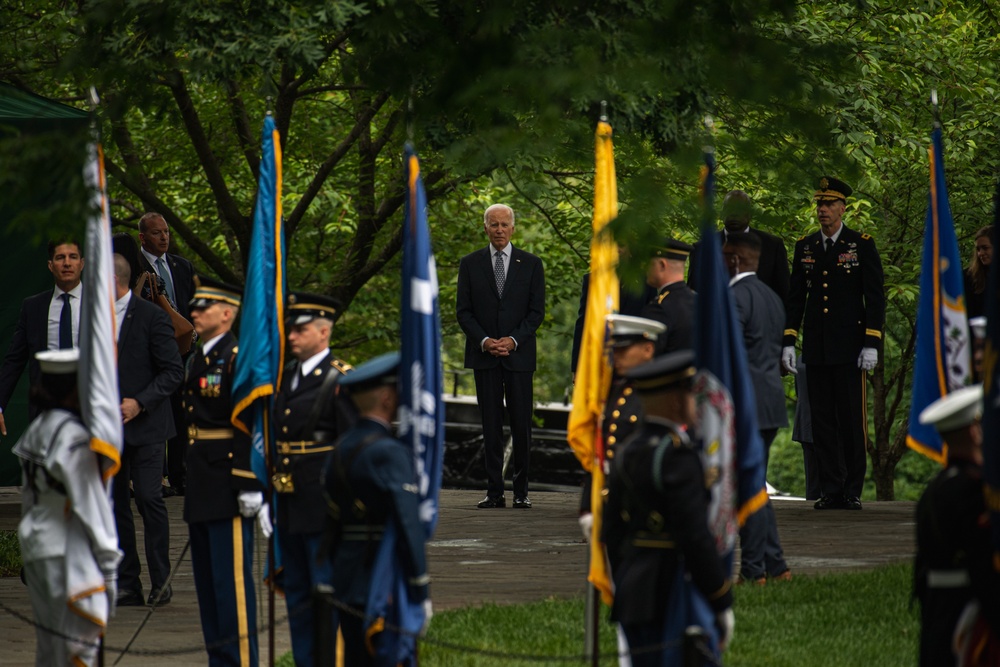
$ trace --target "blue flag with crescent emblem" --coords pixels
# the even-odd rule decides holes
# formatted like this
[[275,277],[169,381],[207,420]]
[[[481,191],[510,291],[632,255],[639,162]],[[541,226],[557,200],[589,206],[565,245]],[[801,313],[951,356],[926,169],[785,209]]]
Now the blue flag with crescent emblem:
[[940,436],[933,424],[920,424],[919,415],[928,405],[950,392],[967,385],[970,381],[971,345],[964,298],[964,275],[946,187],[943,159],[941,127],[933,131],[932,145],[929,149],[930,186],[925,227],[916,326],[917,334],[909,427],[906,442],[910,448],[944,464],[947,454]]
[[[420,518],[428,540],[433,535],[438,517],[438,500],[441,483],[443,458],[443,378],[437,273],[428,224],[426,196],[420,172],[419,160],[411,145],[407,145],[405,151],[407,182],[407,201],[403,232],[403,268],[402,272],[400,397],[398,437],[412,450],[416,484],[420,499]],[[366,614],[369,627],[381,625],[385,630],[377,645],[376,665],[410,665],[416,662],[416,637],[424,623],[423,603],[410,600],[406,577],[396,550],[398,536],[395,523],[388,522],[374,563]]]

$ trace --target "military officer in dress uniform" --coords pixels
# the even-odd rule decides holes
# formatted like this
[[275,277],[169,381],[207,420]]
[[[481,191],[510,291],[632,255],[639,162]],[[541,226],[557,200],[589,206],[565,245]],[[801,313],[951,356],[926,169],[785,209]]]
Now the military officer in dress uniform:
[[340,385],[351,398],[360,415],[356,424],[336,442],[327,464],[324,483],[332,521],[332,553],[334,598],[352,611],[339,611],[339,622],[344,641],[344,664],[354,667],[397,664],[395,657],[378,654],[383,631],[372,631],[373,620],[365,622],[364,615],[371,584],[373,564],[387,523],[395,524],[397,558],[406,576],[411,602],[424,603],[425,625],[430,616],[429,581],[426,564],[424,527],[420,520],[418,488],[411,449],[392,436],[391,427],[399,405],[398,389],[400,354],[394,351],[368,361],[340,380]]
[[314,585],[331,583],[332,570],[329,559],[320,558],[327,508],[320,480],[324,463],[333,443],[352,423],[352,413],[338,397],[337,380],[352,367],[331,354],[329,347],[334,318],[339,306],[336,301],[326,296],[303,293],[290,293],[286,305],[288,348],[294,359],[284,370],[280,387],[274,402],[275,455],[272,481],[277,503],[276,530],[282,561],[281,575],[289,617],[295,663],[300,667],[314,665],[314,627],[311,596]]
[[[638,431],[618,447],[611,470],[603,536],[616,589],[611,618],[621,624],[627,638],[633,667],[690,664],[682,661],[685,630],[698,621],[688,612],[686,597],[679,592],[688,576],[708,607],[700,609],[707,615],[714,615],[714,627],[703,627],[718,655],[732,636],[734,622],[731,583],[708,525],[709,493],[700,454],[687,435],[687,425],[693,420],[696,408],[690,385],[695,372],[691,350],[663,355],[626,373],[639,394],[644,414]],[[647,650],[661,644],[661,649]]]
[[782,353],[782,365],[788,373],[796,374],[795,345],[800,324],[803,328],[802,361],[808,367],[807,384],[817,462],[822,496],[813,506],[817,509],[863,509],[860,499],[867,465],[866,372],[875,369],[885,318],[884,277],[880,258],[873,237],[845,227],[842,220],[852,188],[841,180],[823,176],[814,195],[821,230],[797,240],[794,252]]
[[[635,367],[653,359],[658,336],[664,332],[665,327],[662,323],[643,318],[612,313],[606,317],[613,356],[614,375],[607,399],[602,422],[602,437],[605,453],[605,475],[607,475],[614,457],[617,443],[622,442],[636,429],[641,418],[641,405],[632,382],[624,377],[625,373]],[[579,521],[585,539],[590,540],[593,522],[591,510],[592,478],[588,475],[584,479]]]
[[917,505],[917,551],[914,570],[914,594],[921,602],[920,667],[938,667],[959,664],[953,652],[953,636],[960,617],[970,602],[976,601],[994,636],[1000,636],[1000,578],[992,563],[993,551],[982,476],[982,432],[979,422],[983,400],[982,384],[953,391],[925,408],[919,416],[920,424],[933,424],[948,447],[948,465],[928,485]]
[[660,322],[667,328],[664,333],[658,337],[657,355],[693,348],[692,331],[695,309],[695,293],[684,280],[685,264],[692,251],[692,245],[668,237],[659,245],[652,248],[653,255],[647,270],[647,284],[657,290],[657,296],[640,313],[642,317]]
[[188,523],[192,563],[202,625],[210,665],[255,665],[259,662],[253,568],[254,517],[258,517],[266,536],[270,534],[269,516],[263,505],[263,487],[250,469],[251,438],[232,426],[231,417],[233,408],[231,392],[238,341],[231,331],[241,303],[241,289],[207,278],[196,278],[196,287],[189,305],[193,324],[201,342],[186,361],[185,379],[180,391],[187,430],[187,491],[184,501],[184,519]]

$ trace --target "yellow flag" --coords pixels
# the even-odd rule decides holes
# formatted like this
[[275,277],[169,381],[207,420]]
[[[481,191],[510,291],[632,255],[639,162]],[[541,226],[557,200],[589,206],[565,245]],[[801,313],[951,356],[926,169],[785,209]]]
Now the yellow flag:
[[617,216],[618,206],[611,126],[602,120],[596,129],[593,233],[590,255],[590,274],[585,319],[573,394],[573,406],[569,419],[567,439],[584,469],[591,473],[593,482],[591,503],[594,519],[592,536],[589,581],[600,590],[605,604],[611,604],[612,594],[604,551],[599,541],[603,503],[604,473],[599,461],[603,459],[603,445],[600,441],[601,420],[611,382],[612,368],[606,349],[606,315],[618,312],[619,286],[617,274],[618,250],[613,238],[605,227]]

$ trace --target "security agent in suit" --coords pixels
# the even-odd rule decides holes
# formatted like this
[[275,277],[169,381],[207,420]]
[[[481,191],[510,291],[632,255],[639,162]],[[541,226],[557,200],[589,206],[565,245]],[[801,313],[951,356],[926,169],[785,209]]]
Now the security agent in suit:
[[266,537],[270,536],[269,516],[263,505],[263,487],[250,469],[251,437],[232,427],[231,418],[233,406],[231,392],[238,345],[231,329],[241,303],[240,288],[202,277],[199,281],[189,308],[200,343],[187,361],[181,393],[186,423],[188,487],[184,502],[184,519],[188,523],[192,564],[204,637],[210,665],[257,665],[258,647],[253,567],[254,517],[258,517]]
[[332,570],[329,559],[321,558],[326,512],[321,480],[324,463],[333,443],[353,422],[353,414],[339,397],[338,379],[352,367],[331,354],[329,347],[333,322],[340,305],[330,297],[299,292],[289,294],[286,305],[288,349],[295,359],[285,368],[273,408],[275,439],[272,482],[277,502],[276,529],[283,567],[280,573],[288,610],[294,658],[297,665],[314,665],[314,626],[310,595],[315,585],[332,583]]
[[457,320],[466,335],[464,366],[473,369],[483,426],[485,465],[488,480],[487,497],[477,505],[483,509],[505,507],[503,476],[503,416],[505,403],[508,412],[513,448],[513,508],[526,509],[532,507],[528,495],[528,464],[533,404],[532,383],[536,362],[536,331],[544,319],[545,305],[545,286],[542,262],[538,257],[512,246],[510,240],[514,231],[514,213],[510,207],[495,203],[484,213],[484,230],[490,242],[489,246],[467,255],[460,261],[456,301]]
[[657,355],[684,350],[692,348],[693,320],[695,312],[696,294],[684,281],[685,264],[691,252],[692,245],[668,237],[659,245],[652,248],[652,255],[647,271],[647,284],[657,290],[657,295],[641,312],[642,317],[664,323],[666,332],[658,338]]
[[344,664],[359,667],[378,664],[368,646],[376,649],[383,633],[367,638],[368,627],[373,621],[364,619],[373,574],[372,568],[386,525],[393,522],[397,536],[397,558],[406,576],[411,601],[424,603],[426,625],[431,614],[428,590],[430,579],[426,568],[425,532],[419,516],[419,496],[413,464],[414,453],[404,444],[392,436],[391,425],[399,406],[398,390],[400,353],[392,352],[370,360],[339,380],[340,387],[350,396],[360,415],[356,424],[337,441],[327,462],[324,484],[331,520],[331,552],[334,598],[340,603],[339,622],[344,642]]
[[[748,194],[741,190],[731,190],[725,197],[723,204],[723,213],[724,227],[720,234],[720,246],[725,244],[730,233],[748,233],[757,237],[760,243],[760,257],[756,273],[759,280],[772,289],[784,303],[788,293],[790,278],[786,248],[781,238],[750,226],[753,206]],[[688,274],[688,285],[692,283],[700,257],[701,241],[696,241],[692,250]]]
[[[779,296],[756,276],[760,252],[759,238],[749,233],[731,232],[723,248],[723,255],[731,279],[730,287],[747,355],[749,373],[755,392],[758,426],[765,448],[765,472],[771,446],[779,429],[788,425],[787,411],[780,369],[780,361],[785,313]],[[761,511],[752,513],[740,530],[741,552],[740,580],[764,584],[769,580],[790,580],[791,574],[783,555],[772,505],[769,500]]]
[[[690,384],[695,372],[691,350],[663,355],[626,373],[626,377],[634,382],[645,412],[638,431],[618,448],[611,471],[603,534],[616,590],[611,617],[621,624],[627,638],[634,667],[680,664],[684,629],[673,614],[682,613],[676,585],[688,575],[716,616],[716,629],[704,629],[718,638],[718,648],[724,650],[733,633],[732,587],[708,525],[709,494],[698,448],[689,440],[686,430],[696,411]],[[681,625],[676,635],[666,636],[666,628]],[[661,644],[668,645],[662,650],[643,650]]]
[[[609,475],[618,444],[625,441],[638,427],[642,414],[641,403],[634,387],[634,382],[624,376],[628,371],[653,359],[658,336],[666,330],[662,323],[647,319],[620,314],[611,314],[606,317],[607,327],[613,357],[614,375],[607,399],[601,424],[604,447],[605,467],[604,474]],[[589,541],[592,529],[592,477],[588,474],[584,479],[579,520],[584,537]]]
[[[10,346],[0,366],[0,434],[7,435],[4,413],[26,364],[29,370],[29,381],[33,387],[40,381],[39,365],[34,355],[41,351],[78,347],[82,289],[81,280],[84,263],[80,244],[72,240],[53,240],[48,245],[49,260],[47,265],[55,281],[55,288],[26,298],[23,302]],[[29,395],[29,420],[33,420],[39,412],[39,408]]]
[[113,482],[114,511],[120,546],[124,554],[119,570],[119,606],[138,606],[143,604],[142,589],[134,523],[128,485],[133,487],[136,505],[143,520],[146,559],[152,587],[147,604],[170,602],[172,592],[166,581],[169,574],[169,523],[161,488],[164,444],[176,432],[168,397],[180,388],[184,372],[170,320],[160,308],[134,295],[130,290],[130,266],[125,258],[115,253],[114,260],[117,300],[115,304],[118,341],[118,371],[125,444],[122,452],[121,467]]
[[820,230],[799,240],[795,246],[789,296],[786,305],[786,324],[782,354],[783,367],[790,373],[796,373],[795,345],[800,324],[803,328],[802,358],[809,370],[807,378],[812,423],[822,496],[813,506],[817,509],[862,509],[860,498],[867,464],[866,372],[875,369],[885,318],[884,277],[880,258],[873,238],[846,227],[841,220],[852,189],[846,183],[831,177],[823,177],[815,194]]
[[933,424],[948,447],[948,466],[932,479],[917,504],[917,549],[914,571],[914,594],[921,604],[920,666],[937,667],[958,664],[952,649],[957,622],[969,603],[976,601],[995,638],[1000,632],[1000,576],[992,564],[993,552],[982,475],[982,430],[979,423],[983,400],[983,385],[973,385],[950,393],[925,408],[918,417],[922,424]]

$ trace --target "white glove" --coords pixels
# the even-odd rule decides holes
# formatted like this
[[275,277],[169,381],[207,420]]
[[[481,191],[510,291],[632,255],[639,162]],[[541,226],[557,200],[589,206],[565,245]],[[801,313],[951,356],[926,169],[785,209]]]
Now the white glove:
[[795,349],[794,346],[787,346],[782,348],[781,358],[782,364],[785,370],[793,375],[797,374]]
[[424,637],[428,630],[431,619],[433,616],[432,604],[430,598],[423,600],[424,621],[420,631],[420,636]]
[[105,587],[108,604],[108,619],[113,618],[116,614],[118,590],[118,585],[117,572],[105,574]]
[[273,529],[269,515],[268,506],[262,506],[256,514],[258,526],[265,539],[269,539],[273,533]]
[[593,519],[592,513],[588,513],[579,514],[578,522],[585,540],[589,543],[592,535]]
[[865,347],[861,351],[858,360],[858,367],[866,371],[870,371],[874,369],[878,361],[878,353],[875,348]]
[[242,516],[249,518],[254,517],[260,510],[263,504],[263,493],[259,491],[241,491],[238,496],[239,510]]
[[731,607],[716,615],[716,623],[719,634],[719,647],[720,651],[725,651],[732,639],[734,631],[735,621],[735,616]]

